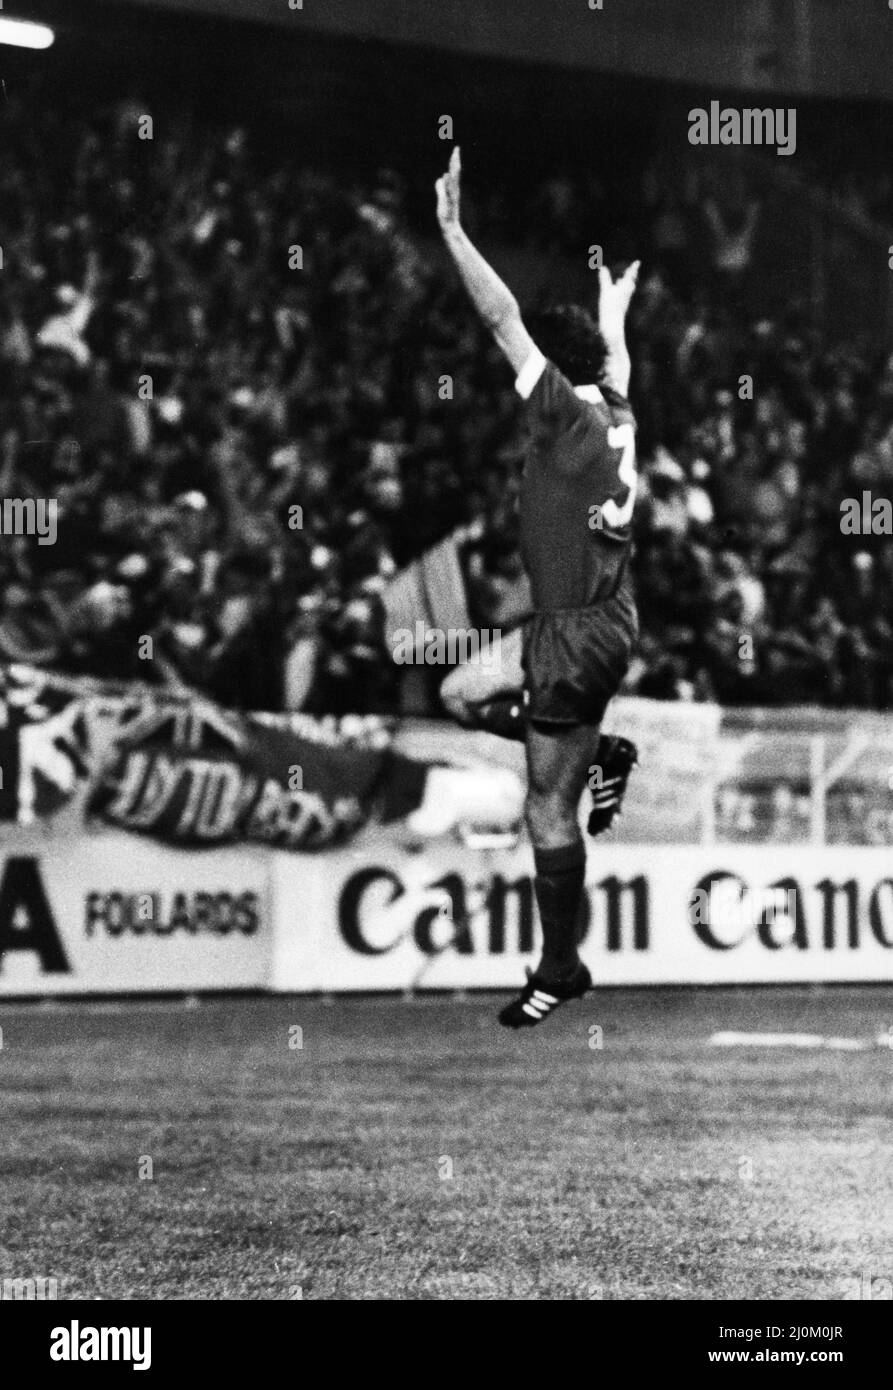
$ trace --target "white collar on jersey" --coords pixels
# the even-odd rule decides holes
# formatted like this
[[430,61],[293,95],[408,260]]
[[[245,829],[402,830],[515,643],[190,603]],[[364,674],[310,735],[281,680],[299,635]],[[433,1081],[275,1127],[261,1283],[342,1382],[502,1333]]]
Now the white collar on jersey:
[[574,387],[575,393],[578,397],[591,404],[597,404],[602,402],[604,398],[598,386],[593,384]]

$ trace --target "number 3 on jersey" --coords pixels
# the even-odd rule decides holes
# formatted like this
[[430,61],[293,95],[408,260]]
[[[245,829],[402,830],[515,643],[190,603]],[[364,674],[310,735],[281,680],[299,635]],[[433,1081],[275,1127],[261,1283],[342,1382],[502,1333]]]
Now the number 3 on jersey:
[[610,426],[607,431],[607,441],[611,448],[621,451],[622,455],[618,469],[619,481],[629,489],[629,496],[621,507],[612,498],[605,502],[601,509],[602,519],[612,528],[619,529],[627,527],[631,523],[636,496],[638,477],[637,478],[635,447],[635,431],[632,423],[626,423],[616,426]]

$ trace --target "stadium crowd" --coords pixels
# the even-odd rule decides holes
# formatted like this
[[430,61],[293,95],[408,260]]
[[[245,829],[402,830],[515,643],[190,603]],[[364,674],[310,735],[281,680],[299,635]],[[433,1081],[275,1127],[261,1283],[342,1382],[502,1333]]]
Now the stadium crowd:
[[[57,544],[6,534],[0,555],[0,658],[109,679],[139,679],[204,690],[228,706],[384,713],[398,707],[398,673],[383,645],[381,592],[400,567],[460,526],[476,537],[464,552],[475,619],[488,627],[519,576],[514,509],[522,447],[520,414],[508,372],[479,329],[432,239],[428,185],[418,189],[389,169],[363,181],[262,158],[243,129],[196,129],[189,116],[143,140],[136,103],[87,121],[19,108],[12,99],[2,114],[0,336],[0,498],[56,498]],[[641,473],[634,562],[643,636],[627,689],[657,698],[771,704],[805,701],[884,708],[893,700],[893,546],[881,536],[841,534],[841,500],[893,489],[893,358],[820,338],[800,306],[764,309],[754,291],[752,259],[762,213],[759,197],[702,179],[665,180],[652,167],[618,210],[617,191],[564,173],[541,183],[516,217],[511,194],[494,187],[469,213],[483,236],[561,255],[587,244],[609,201],[621,244],[639,248],[646,266],[631,325]],[[453,399],[441,400],[443,374],[453,377]]]

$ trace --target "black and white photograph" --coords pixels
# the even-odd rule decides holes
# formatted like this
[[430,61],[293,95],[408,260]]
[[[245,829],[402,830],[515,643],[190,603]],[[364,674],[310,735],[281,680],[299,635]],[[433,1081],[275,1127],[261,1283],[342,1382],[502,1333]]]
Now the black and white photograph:
[[172,1304],[207,1304],[208,1325],[271,1348],[320,1327],[308,1302],[598,1302],[592,1343],[664,1372],[671,1324],[679,1370],[728,1363],[855,1366],[886,1320],[893,1296],[893,0],[0,0],[0,1299],[11,1344],[51,1376],[197,1367]]

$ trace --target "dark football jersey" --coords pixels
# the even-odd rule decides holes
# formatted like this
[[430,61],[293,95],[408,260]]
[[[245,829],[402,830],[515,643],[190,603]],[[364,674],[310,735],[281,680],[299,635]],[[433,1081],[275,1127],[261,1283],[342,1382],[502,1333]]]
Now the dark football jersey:
[[555,366],[548,361],[526,401],[525,411],[530,434],[521,489],[520,508],[522,557],[529,577],[536,611],[588,607],[618,592],[628,562],[631,522],[636,489],[635,418],[627,400],[607,387],[583,388],[589,398],[585,400]]

